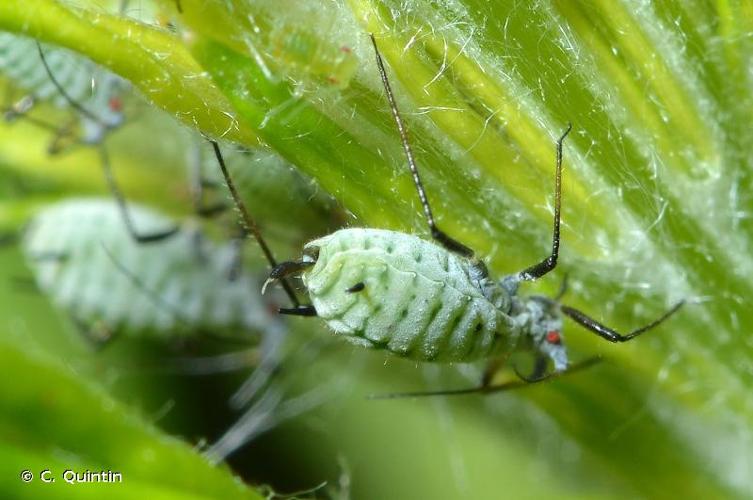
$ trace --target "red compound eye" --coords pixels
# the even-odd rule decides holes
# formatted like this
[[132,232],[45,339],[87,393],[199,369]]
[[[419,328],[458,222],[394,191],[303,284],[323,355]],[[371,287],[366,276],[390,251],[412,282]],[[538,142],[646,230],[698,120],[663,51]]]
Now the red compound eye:
[[551,344],[560,344],[561,342],[561,337],[559,332],[555,331],[549,331],[546,336],[546,341]]
[[118,98],[114,97],[109,100],[109,106],[112,111],[118,112],[122,110],[122,101]]

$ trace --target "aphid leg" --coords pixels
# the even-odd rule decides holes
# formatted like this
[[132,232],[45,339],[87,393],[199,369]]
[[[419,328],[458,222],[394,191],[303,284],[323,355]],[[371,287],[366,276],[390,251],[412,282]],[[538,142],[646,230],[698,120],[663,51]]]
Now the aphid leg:
[[557,263],[560,243],[561,196],[562,160],[562,148],[563,142],[572,129],[572,124],[568,124],[566,131],[560,137],[556,144],[556,163],[555,186],[555,200],[553,229],[552,250],[550,255],[540,262],[518,273],[518,278],[523,281],[533,281],[543,276],[554,269]]
[[47,148],[47,153],[54,156],[68,150],[81,143],[76,136],[76,126],[78,121],[75,117],[71,117],[66,123],[53,129],[53,136]]
[[139,243],[150,243],[162,241],[176,234],[179,230],[178,225],[165,230],[142,234],[136,229],[130,214],[125,197],[120,189],[113,173],[108,153],[104,144],[100,144],[98,148],[100,155],[101,163],[105,179],[109,189],[115,199],[121,213],[126,229],[134,240]]
[[[235,204],[240,213],[242,222],[246,230],[253,235],[274,272],[278,265],[269,247],[261,234],[257,224],[250,215],[244,203],[240,197],[228,170],[217,141],[209,140],[212,146],[217,160],[226,183]],[[283,277],[282,280],[282,285],[293,306],[293,311],[301,307],[301,306],[293,288]]]
[[248,234],[244,228],[239,224],[237,228],[237,233],[232,240],[232,247],[233,253],[227,275],[229,281],[235,281],[241,274],[243,267],[243,255],[244,241]]
[[433,238],[448,250],[466,257],[472,257],[474,254],[473,250],[449,236],[437,227],[431,208],[419,174],[408,139],[407,132],[398,109],[375,38],[370,34],[376,57],[377,67],[382,81],[392,114],[398,129],[402,144],[415,185]]
[[98,124],[100,124],[103,128],[108,129],[109,125],[70,96],[63,86],[57,80],[48,64],[41,45],[38,41],[37,43],[37,48],[41,61],[50,80],[53,84],[58,92],[69,104],[72,107],[84,116]]
[[592,366],[601,361],[601,357],[593,357],[572,365],[565,370],[557,372],[553,372],[549,374],[533,380],[529,382],[524,380],[514,380],[494,385],[482,385],[475,387],[460,389],[406,393],[398,393],[378,395],[372,395],[367,399],[397,399],[421,397],[436,396],[455,396],[475,394],[488,394],[518,389],[549,380],[555,379],[581,371]]
[[561,311],[566,315],[585,328],[605,339],[611,342],[626,342],[659,325],[675,313],[686,302],[683,299],[673,306],[657,319],[627,334],[621,334],[614,330],[598,322],[576,309],[563,305],[561,307]]
[[202,148],[197,144],[189,160],[189,173],[191,188],[192,201],[194,212],[199,216],[205,218],[211,218],[224,212],[229,208],[227,204],[221,201],[218,201],[210,204],[206,202],[205,197],[207,191],[216,189],[219,185],[203,177],[202,169]]
[[513,370],[520,379],[528,383],[533,383],[550,376],[546,374],[546,369],[548,365],[548,357],[544,356],[536,356],[533,369],[530,375],[524,375],[513,363]]
[[318,315],[316,310],[313,305],[299,305],[292,308],[281,308],[278,310],[279,314],[300,316],[309,317],[314,317]]
[[4,119],[8,122],[12,122],[16,119],[24,116],[32,109],[35,104],[35,100],[33,94],[27,94],[15,101],[13,96],[10,82],[8,82],[4,107],[3,105],[4,113]]
[[365,288],[365,283],[363,282],[359,282],[345,290],[346,293],[356,293],[364,290]]
[[183,12],[182,6],[181,4],[181,0],[175,0],[176,10],[177,8],[178,13],[182,14]]
[[482,375],[481,383],[481,387],[485,387],[490,386],[493,380],[497,373],[504,367],[508,360],[509,354],[508,355],[500,356],[495,357],[489,360],[486,366]]
[[569,286],[569,275],[566,273],[564,276],[560,286],[560,288],[557,294],[554,298],[554,302],[559,302],[563,296],[567,293]]

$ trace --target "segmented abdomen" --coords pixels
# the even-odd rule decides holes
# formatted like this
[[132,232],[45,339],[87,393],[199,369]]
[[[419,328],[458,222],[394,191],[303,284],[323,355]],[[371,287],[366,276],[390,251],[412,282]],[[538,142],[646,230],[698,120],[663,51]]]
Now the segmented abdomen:
[[318,313],[337,334],[342,334],[355,343],[388,350],[398,355],[418,360],[458,362],[469,361],[514,349],[516,335],[508,316],[486,299],[473,279],[473,263],[430,242],[408,234],[374,229],[344,229],[306,245],[306,252],[318,252],[317,262],[303,277],[312,302]]

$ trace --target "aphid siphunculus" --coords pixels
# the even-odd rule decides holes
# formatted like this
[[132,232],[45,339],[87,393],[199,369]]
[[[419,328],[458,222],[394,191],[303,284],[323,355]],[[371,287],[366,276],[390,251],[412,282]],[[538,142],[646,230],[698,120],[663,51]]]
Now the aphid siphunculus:
[[[300,274],[312,304],[281,309],[280,313],[321,317],[335,333],[358,345],[388,351],[398,356],[422,361],[467,362],[482,359],[492,359],[480,387],[457,391],[438,391],[444,394],[505,390],[556,376],[590,365],[594,359],[570,365],[562,335],[563,317],[568,317],[588,330],[611,342],[626,342],[659,325],[679,309],[684,301],[678,302],[657,319],[626,334],[622,334],[575,309],[560,303],[559,298],[518,294],[520,284],[543,277],[555,268],[559,254],[562,156],[562,144],[571,129],[570,124],[556,143],[556,179],[553,241],[550,255],[526,269],[495,280],[473,250],[448,235],[437,226],[415,162],[376,42],[372,35],[377,65],[429,228],[432,241],[401,232],[368,228],[347,228],[310,242],[304,247],[302,260],[281,263],[273,269],[268,282]],[[521,380],[490,387],[492,377],[501,364],[499,360],[518,350],[532,351],[535,356],[534,371],[528,376],[519,374]],[[553,370],[546,369],[551,361]]]

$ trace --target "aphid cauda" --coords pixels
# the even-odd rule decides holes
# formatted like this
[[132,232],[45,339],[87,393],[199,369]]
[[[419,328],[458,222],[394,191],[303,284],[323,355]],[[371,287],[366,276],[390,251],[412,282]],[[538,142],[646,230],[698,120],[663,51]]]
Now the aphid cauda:
[[[485,265],[472,250],[438,228],[428,201],[376,42],[372,35],[378,69],[433,241],[400,232],[367,228],[347,228],[307,243],[301,261],[285,262],[274,268],[268,282],[300,273],[312,304],[280,309],[283,314],[321,317],[336,334],[358,345],[385,350],[402,357],[423,361],[466,362],[481,359],[501,359],[518,350],[534,351],[536,363],[532,375],[520,377],[527,382],[542,380],[589,364],[570,365],[562,335],[563,317],[567,316],[583,327],[611,342],[625,342],[662,323],[682,306],[683,301],[677,303],[656,320],[627,334],[621,334],[554,298],[519,295],[519,284],[543,277],[555,268],[559,254],[562,156],[562,145],[572,126],[568,126],[556,143],[556,182],[552,253],[535,265],[496,281],[491,277]],[[480,391],[486,388],[500,362],[490,363]],[[547,373],[549,360],[554,368]]]

